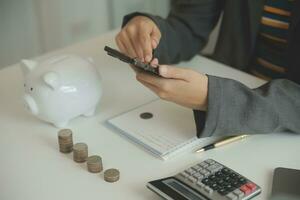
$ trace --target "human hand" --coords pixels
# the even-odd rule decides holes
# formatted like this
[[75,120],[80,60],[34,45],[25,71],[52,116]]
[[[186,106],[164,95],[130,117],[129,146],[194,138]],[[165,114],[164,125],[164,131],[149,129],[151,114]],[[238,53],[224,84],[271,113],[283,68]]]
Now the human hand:
[[[138,58],[144,62],[150,62],[153,56],[151,51],[156,48],[158,45],[161,37],[161,33],[159,29],[155,23],[149,18],[144,16],[136,16],[129,21],[121,30],[117,35],[115,39],[117,45],[121,52],[133,58]],[[157,63],[157,59],[155,59],[150,63],[154,64]]]
[[155,93],[162,99],[173,102],[186,107],[198,110],[207,110],[208,82],[208,78],[206,75],[202,74],[190,69],[183,68],[179,68],[172,66],[164,65],[160,65],[159,69],[160,75],[163,77],[154,76],[144,72],[138,72],[136,76],[137,80],[147,87]]

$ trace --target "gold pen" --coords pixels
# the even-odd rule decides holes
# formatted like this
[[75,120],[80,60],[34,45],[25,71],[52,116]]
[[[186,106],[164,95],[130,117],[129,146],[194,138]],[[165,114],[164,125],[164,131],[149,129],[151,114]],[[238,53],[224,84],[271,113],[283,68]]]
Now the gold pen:
[[211,144],[208,145],[202,148],[195,151],[195,153],[203,152],[207,150],[216,148],[230,143],[243,139],[249,135],[240,135],[236,136],[230,137],[218,142]]

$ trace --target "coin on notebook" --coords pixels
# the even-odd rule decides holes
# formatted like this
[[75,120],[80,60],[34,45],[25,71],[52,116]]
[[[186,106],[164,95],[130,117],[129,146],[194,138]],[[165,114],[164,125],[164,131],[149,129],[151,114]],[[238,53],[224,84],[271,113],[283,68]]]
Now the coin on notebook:
[[149,112],[143,112],[145,113],[141,113],[140,116],[142,119],[149,119],[153,117],[153,114]]

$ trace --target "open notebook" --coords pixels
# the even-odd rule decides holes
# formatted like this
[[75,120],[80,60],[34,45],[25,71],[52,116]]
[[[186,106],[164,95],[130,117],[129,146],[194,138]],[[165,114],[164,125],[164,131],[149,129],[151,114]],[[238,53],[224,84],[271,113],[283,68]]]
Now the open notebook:
[[[129,139],[147,150],[153,154],[165,160],[173,156],[186,152],[190,152],[197,147],[201,147],[211,143],[219,139],[220,138],[214,137],[199,139],[196,136],[196,128],[192,110],[172,103],[161,100],[155,100],[119,115],[107,121],[109,124],[116,128],[118,133],[122,134]],[[139,115],[146,112],[152,113],[153,117],[149,119],[143,119]]]

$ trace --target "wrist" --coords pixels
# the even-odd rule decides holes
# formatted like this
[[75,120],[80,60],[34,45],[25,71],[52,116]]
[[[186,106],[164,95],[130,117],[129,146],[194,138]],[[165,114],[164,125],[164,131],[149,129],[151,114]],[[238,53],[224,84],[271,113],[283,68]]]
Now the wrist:
[[208,105],[207,107],[208,103],[208,76],[206,75],[204,75],[203,88],[203,94],[204,98],[202,107],[204,112],[205,110],[206,112]]

